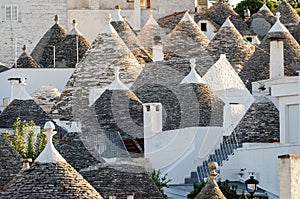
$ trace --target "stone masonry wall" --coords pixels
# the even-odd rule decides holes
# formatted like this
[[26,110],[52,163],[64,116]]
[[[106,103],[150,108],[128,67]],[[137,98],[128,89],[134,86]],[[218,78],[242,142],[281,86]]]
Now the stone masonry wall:
[[[1,36],[0,41],[1,48],[0,53],[0,60],[8,66],[10,66],[14,63],[16,50],[17,49],[17,56],[18,58],[22,52],[20,47],[26,44],[28,48],[28,53],[30,53],[46,31],[53,25],[54,21],[54,15],[57,14],[60,16],[60,23],[65,29],[67,22],[67,0],[33,0],[35,1],[27,0],[1,0],[0,3],[1,4],[0,13],[1,19],[0,24],[0,32]],[[18,5],[18,21],[5,21],[5,5]],[[18,47],[16,49],[16,42]]]

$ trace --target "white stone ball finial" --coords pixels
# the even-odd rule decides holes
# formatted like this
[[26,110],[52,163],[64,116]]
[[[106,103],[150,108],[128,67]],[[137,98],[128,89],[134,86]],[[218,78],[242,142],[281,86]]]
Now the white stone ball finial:
[[190,67],[191,65],[191,69],[195,69],[196,65],[196,61],[193,57],[193,59],[190,59],[190,65],[191,63]]
[[215,171],[218,169],[218,163],[216,162],[210,162],[208,165],[208,167],[210,171],[210,173],[206,175],[212,180],[213,180],[220,175]]
[[44,128],[47,132],[49,130],[50,131],[54,131],[55,127],[54,123],[50,121],[49,121],[45,123]]

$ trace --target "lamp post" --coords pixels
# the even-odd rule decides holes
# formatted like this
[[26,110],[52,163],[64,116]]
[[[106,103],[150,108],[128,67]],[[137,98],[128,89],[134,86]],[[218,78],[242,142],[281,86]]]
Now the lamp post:
[[257,189],[257,184],[260,182],[255,179],[254,180],[254,176],[250,176],[250,179],[246,180],[245,183],[247,192],[250,194],[250,199],[253,199],[253,196],[255,192]]

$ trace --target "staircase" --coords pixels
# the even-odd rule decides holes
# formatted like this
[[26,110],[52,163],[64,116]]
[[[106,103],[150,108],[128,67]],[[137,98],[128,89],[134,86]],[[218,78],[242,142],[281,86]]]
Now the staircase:
[[185,180],[184,184],[187,185],[192,185],[195,183],[200,183],[206,178],[206,174],[209,173],[208,164],[210,162],[217,162],[220,167],[223,165],[223,161],[224,161],[228,160],[229,156],[234,154],[234,151],[238,148],[242,146],[242,145],[238,143],[238,141],[236,137],[236,132],[235,134],[234,130],[230,136],[223,136],[223,139],[219,147],[213,153],[208,156],[207,160],[203,161],[202,165],[197,166],[197,167],[196,171],[192,171],[190,176],[189,178],[185,178]]

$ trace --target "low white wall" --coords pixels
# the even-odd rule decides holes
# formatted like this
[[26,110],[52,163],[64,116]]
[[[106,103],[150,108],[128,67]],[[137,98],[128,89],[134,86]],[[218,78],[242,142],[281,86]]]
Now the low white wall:
[[39,88],[44,85],[51,85],[55,87],[61,92],[66,84],[69,78],[73,72],[75,68],[52,68],[30,69],[23,69],[19,68],[21,69],[11,69],[0,73],[0,107],[3,106],[3,98],[10,97],[11,86],[8,80],[8,78],[15,77],[23,77],[27,78],[26,83],[27,83],[26,88],[29,94],[33,93],[33,92]]
[[168,177],[172,180],[172,184],[183,183],[185,177],[190,177],[191,171],[196,171],[196,167],[202,163],[202,161],[206,159],[214,150],[219,144],[222,137],[222,127],[191,127],[187,128],[169,131],[164,131],[146,139],[145,140],[145,157],[149,159],[154,169],[160,169],[164,173],[168,173]]
[[[286,154],[300,154],[300,144],[287,145],[279,144],[264,144],[248,144],[250,145],[244,144],[244,147],[236,150],[234,156],[230,156],[229,161],[224,161],[223,165],[220,169],[220,178],[224,180],[226,179],[234,181],[244,181],[249,178],[249,172],[254,172],[255,176],[259,182],[258,186],[271,193],[274,195],[279,196],[279,185],[278,156]],[[243,171],[244,175],[243,174],[242,179],[239,174],[243,168],[247,170]]]

